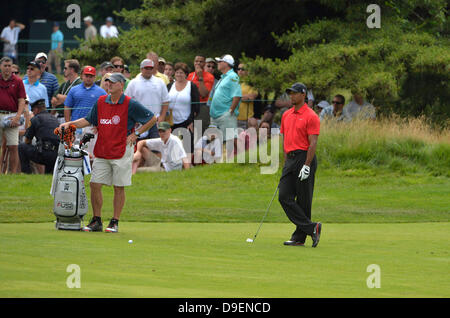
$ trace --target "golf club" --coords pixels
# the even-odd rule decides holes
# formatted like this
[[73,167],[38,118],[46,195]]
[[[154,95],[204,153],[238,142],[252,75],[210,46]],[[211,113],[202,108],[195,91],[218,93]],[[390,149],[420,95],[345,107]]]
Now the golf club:
[[248,238],[247,238],[246,242],[252,243],[254,242],[259,232],[266,217],[268,213],[274,199],[279,189],[277,185],[276,191],[275,191],[268,207],[260,223],[256,233],[255,234],[253,238],[254,239]]

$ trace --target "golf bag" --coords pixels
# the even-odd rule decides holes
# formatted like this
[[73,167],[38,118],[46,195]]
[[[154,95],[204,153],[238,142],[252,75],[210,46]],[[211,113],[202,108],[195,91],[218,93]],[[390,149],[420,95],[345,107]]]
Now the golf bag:
[[85,150],[87,147],[86,143],[95,136],[92,134],[85,134],[78,145],[72,145],[75,130],[73,126],[69,131],[65,133],[63,129],[60,133],[58,127],[54,132],[60,135],[61,139],[58,151],[58,156],[55,164],[53,178],[51,193],[54,197],[54,202],[53,211],[56,217],[56,222],[55,227],[59,230],[80,230],[83,217],[88,213],[88,200],[86,194],[84,178],[86,168],[89,174],[90,170],[89,154]]

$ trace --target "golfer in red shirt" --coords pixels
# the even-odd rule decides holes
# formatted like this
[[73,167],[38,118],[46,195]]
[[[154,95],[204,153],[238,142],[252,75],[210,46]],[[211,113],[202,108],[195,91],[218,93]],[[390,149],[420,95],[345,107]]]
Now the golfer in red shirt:
[[313,242],[312,247],[316,247],[319,242],[322,224],[311,221],[311,211],[314,183],[315,172],[317,167],[317,160],[315,154],[318,137],[320,130],[320,121],[317,115],[305,102],[305,98],[307,90],[306,86],[301,83],[296,83],[286,90],[290,97],[293,107],[286,111],[282,116],[280,132],[283,136],[283,144],[285,156],[285,162],[279,184],[279,201],[290,221],[296,225],[296,229],[292,235],[289,241],[284,242],[284,245],[293,246],[304,246],[307,235],[311,236]]

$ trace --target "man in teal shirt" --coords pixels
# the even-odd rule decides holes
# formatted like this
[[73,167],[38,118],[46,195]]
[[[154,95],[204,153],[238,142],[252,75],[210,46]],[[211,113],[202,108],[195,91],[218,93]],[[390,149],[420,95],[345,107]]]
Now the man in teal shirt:
[[[211,124],[217,126],[221,131],[225,142],[233,138],[236,144],[237,135],[237,119],[240,102],[242,96],[241,87],[239,81],[239,76],[233,71],[234,61],[232,55],[225,55],[215,60],[218,62],[218,70],[222,73],[221,78],[215,86],[210,108]],[[231,134],[226,132],[228,128],[233,128],[233,133]]]
[[63,42],[64,38],[63,34],[59,29],[59,23],[55,22],[53,26],[53,32],[51,35],[51,50],[49,51],[48,58],[48,70],[51,74],[53,63],[54,63],[56,67],[56,70],[57,74],[62,74],[61,71],[61,59],[63,48]]

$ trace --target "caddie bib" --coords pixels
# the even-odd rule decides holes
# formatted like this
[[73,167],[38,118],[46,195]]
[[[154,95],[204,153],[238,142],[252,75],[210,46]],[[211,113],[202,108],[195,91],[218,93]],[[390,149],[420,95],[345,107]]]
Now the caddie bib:
[[122,158],[126,150],[127,131],[128,113],[129,102],[131,98],[126,95],[122,104],[109,104],[105,102],[108,95],[100,96],[97,102],[97,120],[98,138],[95,145],[94,152],[95,157],[106,159],[118,159]]

